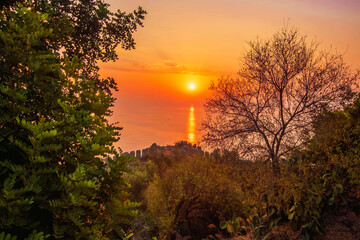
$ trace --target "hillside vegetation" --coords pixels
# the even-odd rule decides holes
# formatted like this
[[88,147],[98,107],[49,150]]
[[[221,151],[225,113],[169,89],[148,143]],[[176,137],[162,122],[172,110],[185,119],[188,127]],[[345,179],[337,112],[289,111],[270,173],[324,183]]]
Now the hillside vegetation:
[[[133,226],[136,239],[144,239],[157,235],[159,240],[184,236],[190,236],[194,239],[221,239],[241,236],[253,239],[342,239],[358,239],[360,235],[359,223],[360,205],[359,173],[360,161],[359,155],[360,143],[360,101],[358,100],[342,111],[326,112],[319,115],[313,126],[315,134],[302,149],[294,151],[289,158],[280,159],[281,175],[275,177],[271,170],[271,163],[262,161],[242,161],[236,152],[215,150],[210,156],[200,152],[191,151],[191,145],[176,144],[171,151],[153,148],[148,156],[141,160],[134,160],[129,167],[131,171],[124,178],[130,183],[133,200],[142,203],[140,213]],[[353,216],[347,222],[347,229],[337,230],[336,235],[327,235],[333,219],[339,221],[347,215]]]

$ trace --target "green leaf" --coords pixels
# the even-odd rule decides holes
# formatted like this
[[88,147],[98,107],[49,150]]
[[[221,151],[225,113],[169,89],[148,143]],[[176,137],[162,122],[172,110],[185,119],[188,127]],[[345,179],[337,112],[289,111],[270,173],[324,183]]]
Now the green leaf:
[[288,216],[288,219],[291,220],[294,218],[295,214],[295,212],[291,212]]
[[223,221],[219,223],[219,227],[222,229],[223,229],[227,228],[228,222],[227,221]]
[[310,222],[309,222],[305,224],[302,225],[301,228],[306,229],[307,228],[311,228],[312,227],[314,222],[312,221]]
[[0,233],[0,240],[15,240],[18,238],[15,236],[11,236],[11,234],[6,234],[5,232],[1,232],[3,233]]

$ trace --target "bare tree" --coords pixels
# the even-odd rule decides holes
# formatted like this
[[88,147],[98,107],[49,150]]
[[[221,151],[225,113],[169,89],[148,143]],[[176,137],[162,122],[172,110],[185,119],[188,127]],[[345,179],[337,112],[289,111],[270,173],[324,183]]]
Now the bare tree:
[[304,142],[304,136],[309,134],[310,128],[314,115],[325,109],[336,109],[351,101],[354,96],[353,86],[358,77],[344,64],[342,55],[328,52],[317,52],[317,42],[307,43],[306,37],[299,34],[298,30],[285,28],[268,39],[264,41],[258,39],[249,43],[249,50],[242,56],[242,66],[236,77],[222,78],[212,84],[213,96],[206,102],[207,120],[202,124],[207,133],[204,137],[205,142],[216,145],[236,147],[244,159],[252,159],[261,158],[270,160],[275,174],[280,174],[279,159],[295,148],[300,147]]

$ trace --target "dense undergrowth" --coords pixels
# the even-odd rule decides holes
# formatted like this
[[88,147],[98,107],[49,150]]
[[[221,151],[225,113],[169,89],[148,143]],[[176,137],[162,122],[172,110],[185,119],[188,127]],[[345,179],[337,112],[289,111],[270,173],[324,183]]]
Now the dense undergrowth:
[[235,152],[215,150],[210,156],[195,150],[190,144],[177,144],[169,150],[154,148],[150,149],[150,153],[145,159],[133,161],[130,165],[131,172],[125,177],[132,186],[133,200],[142,203],[140,213],[132,228],[139,240],[155,236],[159,239],[173,239],[177,236],[190,236],[194,239],[217,239],[245,235],[257,239],[273,239],[272,230],[279,224],[289,224],[293,230],[298,232],[297,238],[308,239],[324,231],[324,220],[328,215],[335,214],[340,206],[346,205],[346,196],[348,191],[358,191],[360,180],[359,172],[360,162],[359,158],[360,130],[360,100],[342,111],[322,113],[313,126],[315,134],[309,140],[306,146],[293,152],[289,157],[281,160],[281,174],[276,176],[272,173],[270,163],[262,161],[241,161]]

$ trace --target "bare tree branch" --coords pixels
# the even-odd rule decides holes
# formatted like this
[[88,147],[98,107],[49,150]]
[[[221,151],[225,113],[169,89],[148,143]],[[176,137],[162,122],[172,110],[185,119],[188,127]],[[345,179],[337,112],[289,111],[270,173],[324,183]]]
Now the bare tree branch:
[[279,158],[286,155],[292,150],[301,146],[305,141],[304,135],[308,133],[315,115],[324,110],[338,109],[351,102],[357,90],[354,84],[359,77],[359,73],[354,73],[344,64],[342,55],[329,52],[319,52],[317,42],[308,43],[305,36],[301,36],[297,30],[285,28],[267,40],[257,40],[249,42],[250,49],[242,55],[242,65],[236,78],[221,78],[212,84],[213,95],[205,105],[207,113],[207,120],[203,122],[203,128],[208,132],[203,139],[210,144],[226,146],[234,149],[238,149],[243,158],[248,160],[254,157],[272,160],[274,173],[279,167]]

